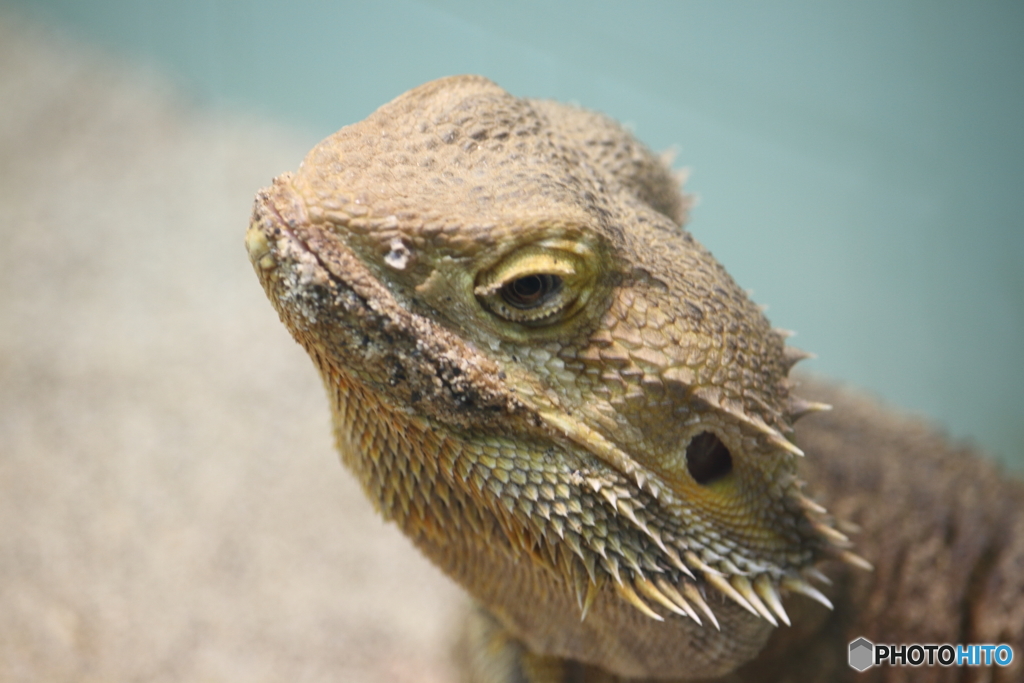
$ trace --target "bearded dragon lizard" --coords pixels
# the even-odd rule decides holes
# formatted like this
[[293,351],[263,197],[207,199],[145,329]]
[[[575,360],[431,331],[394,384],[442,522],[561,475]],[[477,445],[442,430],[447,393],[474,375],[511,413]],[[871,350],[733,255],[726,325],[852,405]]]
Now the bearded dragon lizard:
[[[318,144],[299,167],[259,192],[245,242],[258,277],[282,320],[319,369],[330,400],[337,448],[375,506],[481,605],[468,630],[467,673],[472,680],[553,682],[651,679],[840,680],[854,672],[846,666],[846,643],[860,635],[882,642],[1007,642],[1024,658],[1022,487],[970,453],[952,447],[927,429],[824,385],[805,383],[805,391],[837,407],[799,397],[788,371],[807,354],[790,346],[706,249],[683,228],[689,204],[668,164],[603,115],[558,103],[515,98],[483,77],[444,78],[418,87]],[[911,671],[916,680],[963,680],[961,669],[934,667]],[[1017,680],[1020,662],[986,674]],[[872,670],[876,681],[908,674],[895,668]]]

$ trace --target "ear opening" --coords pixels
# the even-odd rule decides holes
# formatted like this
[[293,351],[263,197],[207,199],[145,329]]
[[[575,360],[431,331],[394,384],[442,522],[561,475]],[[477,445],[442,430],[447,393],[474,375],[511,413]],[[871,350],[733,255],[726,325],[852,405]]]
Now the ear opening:
[[708,485],[729,474],[733,466],[731,453],[721,440],[713,432],[701,432],[692,438],[686,449],[686,460],[687,470],[697,483],[703,486]]

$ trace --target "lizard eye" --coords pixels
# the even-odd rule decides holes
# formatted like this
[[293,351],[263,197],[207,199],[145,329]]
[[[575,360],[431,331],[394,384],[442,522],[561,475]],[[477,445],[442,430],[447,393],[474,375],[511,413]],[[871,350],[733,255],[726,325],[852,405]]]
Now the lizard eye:
[[593,277],[587,258],[589,251],[572,243],[543,242],[519,249],[476,277],[474,293],[481,304],[494,315],[507,321],[530,327],[553,325],[568,318],[584,304],[590,295]]
[[503,285],[499,291],[500,295],[505,302],[518,309],[532,309],[544,304],[549,299],[558,293],[562,286],[562,279],[558,275],[550,274],[530,274],[513,280]]

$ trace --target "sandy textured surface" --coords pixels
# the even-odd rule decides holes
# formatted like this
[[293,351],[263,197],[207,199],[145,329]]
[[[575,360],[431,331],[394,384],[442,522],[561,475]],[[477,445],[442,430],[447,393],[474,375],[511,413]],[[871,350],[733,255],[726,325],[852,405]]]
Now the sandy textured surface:
[[0,467],[0,681],[447,681],[450,631],[464,600],[456,589],[377,516],[338,461],[330,444],[327,407],[310,362],[275,317],[249,267],[242,243],[253,193],[274,175],[297,165],[309,143],[267,126],[197,111],[156,81],[0,16]]

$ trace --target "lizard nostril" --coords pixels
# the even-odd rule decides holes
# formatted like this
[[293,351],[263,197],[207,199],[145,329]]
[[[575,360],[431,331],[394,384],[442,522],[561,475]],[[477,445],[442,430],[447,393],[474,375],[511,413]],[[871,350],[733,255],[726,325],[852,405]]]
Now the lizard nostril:
[[693,437],[686,449],[686,462],[688,471],[698,484],[706,485],[730,473],[732,468],[732,458],[729,451],[716,435],[710,432],[703,432]]

